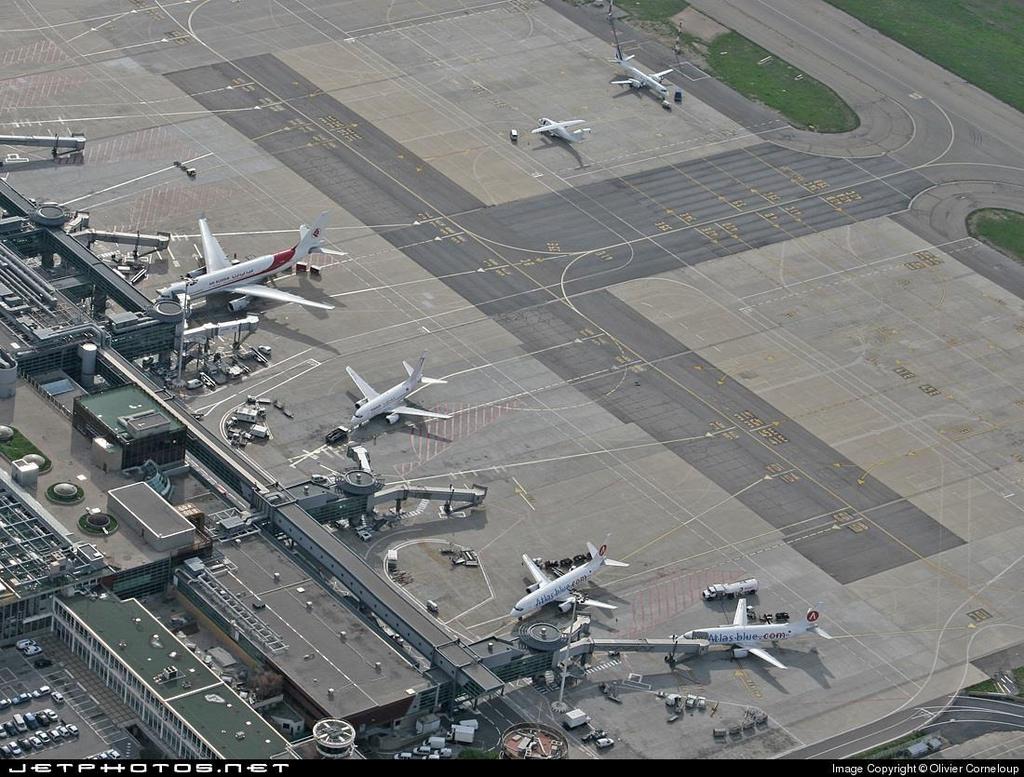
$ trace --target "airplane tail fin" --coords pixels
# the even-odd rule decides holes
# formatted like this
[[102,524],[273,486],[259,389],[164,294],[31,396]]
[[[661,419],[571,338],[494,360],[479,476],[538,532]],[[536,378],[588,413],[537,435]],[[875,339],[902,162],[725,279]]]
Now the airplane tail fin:
[[422,375],[423,368],[427,354],[424,350],[415,368],[407,362],[403,361],[403,365],[410,379],[414,385],[422,384],[429,385],[446,384],[447,380],[433,378]]
[[302,258],[319,247],[324,236],[323,231],[326,226],[328,219],[328,212],[322,212],[313,223],[311,226],[303,225],[299,227],[300,239],[295,248],[295,258]]
[[818,625],[818,622],[823,605],[823,602],[818,602],[813,607],[809,608],[804,618],[804,622],[808,631],[812,631],[818,635],[826,639],[832,639],[831,635]]
[[603,544],[600,548],[596,548],[592,543],[588,542],[587,547],[592,559],[601,558],[603,565],[614,567],[629,567],[628,563],[612,560],[607,557],[607,545]]

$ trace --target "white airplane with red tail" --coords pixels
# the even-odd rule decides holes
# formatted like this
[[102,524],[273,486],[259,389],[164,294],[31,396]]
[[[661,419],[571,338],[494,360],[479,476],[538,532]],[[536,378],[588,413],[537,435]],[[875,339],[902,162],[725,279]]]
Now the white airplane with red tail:
[[[234,264],[229,260],[219,243],[210,230],[205,217],[199,220],[205,267],[200,273],[190,273],[189,277],[159,290],[159,298],[177,300],[187,294],[190,300],[217,293],[237,294],[285,303],[293,303],[328,310],[334,305],[312,301],[297,295],[263,285],[266,281],[291,269],[301,260],[313,253],[341,253],[321,248],[322,234],[327,221],[327,213],[323,212],[311,226],[300,225],[298,243],[289,249]],[[232,309],[242,309],[245,304],[238,304],[239,300],[232,300]]]

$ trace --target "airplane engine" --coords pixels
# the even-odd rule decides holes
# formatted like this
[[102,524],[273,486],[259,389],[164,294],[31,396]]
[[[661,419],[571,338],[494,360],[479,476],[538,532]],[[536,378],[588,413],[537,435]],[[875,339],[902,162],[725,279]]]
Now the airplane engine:
[[386,416],[386,419],[389,424],[396,424],[401,418],[400,414],[396,413],[391,413]]
[[356,401],[355,406],[357,409],[360,408],[366,404],[368,400],[365,398],[363,398]]
[[740,648],[733,648],[733,658],[744,658],[748,656],[750,652],[746,649]]
[[559,603],[558,606],[561,612],[566,613],[570,612],[574,605],[574,599],[570,598],[569,600]]
[[526,587],[526,591],[527,593],[531,593],[535,591],[540,587],[540,583],[534,583]]

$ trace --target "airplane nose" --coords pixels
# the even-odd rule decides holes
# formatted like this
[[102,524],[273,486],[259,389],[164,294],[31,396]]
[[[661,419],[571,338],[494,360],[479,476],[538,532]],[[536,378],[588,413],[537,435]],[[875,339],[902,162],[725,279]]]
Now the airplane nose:
[[689,640],[693,638],[692,635],[693,631],[688,631],[682,635],[683,639],[685,639]]

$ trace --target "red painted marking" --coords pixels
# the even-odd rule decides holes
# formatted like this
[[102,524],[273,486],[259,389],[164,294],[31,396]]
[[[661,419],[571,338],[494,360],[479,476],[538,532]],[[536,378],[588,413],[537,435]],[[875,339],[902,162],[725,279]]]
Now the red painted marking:
[[599,552],[599,556],[604,557],[606,553],[606,548],[607,548],[606,544],[604,544],[600,547]]
[[808,622],[815,622],[819,617],[819,613],[814,610],[810,610],[807,614],[806,618]]

